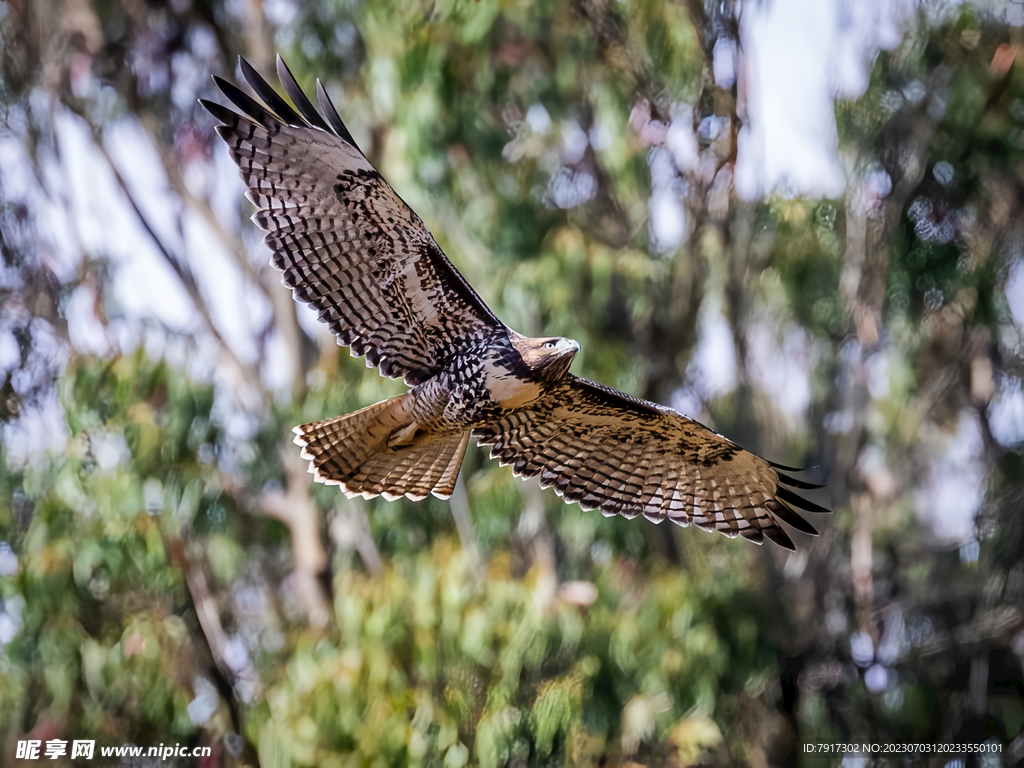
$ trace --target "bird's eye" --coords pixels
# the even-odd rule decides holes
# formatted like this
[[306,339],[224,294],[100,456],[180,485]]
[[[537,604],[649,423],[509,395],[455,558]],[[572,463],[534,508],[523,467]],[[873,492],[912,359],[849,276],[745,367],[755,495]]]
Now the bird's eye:
[[556,342],[552,340],[548,340],[550,341],[545,342],[544,347],[546,349],[553,349],[557,346],[557,342]]

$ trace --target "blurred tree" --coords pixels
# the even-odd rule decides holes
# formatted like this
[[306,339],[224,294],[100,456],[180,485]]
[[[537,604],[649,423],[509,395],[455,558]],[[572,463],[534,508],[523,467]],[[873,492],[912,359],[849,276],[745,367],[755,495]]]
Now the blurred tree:
[[[0,6],[0,256],[0,420],[0,724],[8,763],[19,738],[91,738],[104,745],[209,744],[224,764],[778,764],[798,761],[801,741],[997,742],[1012,759],[1024,757],[1024,540],[1022,361],[1024,99],[1019,30],[970,9],[918,12],[898,46],[875,60],[866,94],[835,108],[849,191],[841,200],[738,199],[733,186],[740,132],[751,120],[743,34],[731,3],[612,2],[152,3],[12,0]],[[777,461],[817,464],[836,512],[824,535],[792,556],[675,529],[584,514],[472,454],[452,503],[352,503],[310,483],[288,439],[291,424],[357,408],[399,390],[337,349],[283,290],[248,222],[238,183],[195,97],[210,96],[209,72],[230,77],[236,53],[265,70],[280,49],[303,86],[322,76],[363,148],[501,317],[526,332],[569,333],[583,344],[577,371],[684,410]],[[723,357],[736,369],[724,378],[712,362]]]

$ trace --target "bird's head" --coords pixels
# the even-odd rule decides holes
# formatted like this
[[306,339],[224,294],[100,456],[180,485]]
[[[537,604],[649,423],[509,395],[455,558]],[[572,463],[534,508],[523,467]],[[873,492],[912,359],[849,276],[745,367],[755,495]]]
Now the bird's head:
[[547,381],[555,381],[567,372],[580,346],[575,340],[559,337],[530,338],[526,337],[520,337],[513,342],[525,362],[535,374]]

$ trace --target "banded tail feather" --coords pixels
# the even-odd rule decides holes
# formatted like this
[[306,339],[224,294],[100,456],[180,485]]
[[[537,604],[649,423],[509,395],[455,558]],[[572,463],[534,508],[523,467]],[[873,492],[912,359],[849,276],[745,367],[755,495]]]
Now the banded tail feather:
[[439,435],[419,435],[411,412],[413,397],[407,394],[383,401],[350,414],[294,427],[295,443],[302,447],[302,457],[310,461],[309,471],[316,482],[340,486],[348,497],[361,496],[368,499],[379,495],[390,501],[404,496],[417,502],[431,494],[446,500],[453,492],[470,436],[469,430],[458,433]]

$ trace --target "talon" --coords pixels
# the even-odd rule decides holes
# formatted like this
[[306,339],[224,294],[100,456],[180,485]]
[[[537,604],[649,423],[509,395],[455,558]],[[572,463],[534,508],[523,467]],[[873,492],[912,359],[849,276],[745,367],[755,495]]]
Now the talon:
[[419,429],[419,424],[414,422],[394,432],[388,437],[387,446],[393,449],[412,446]]

